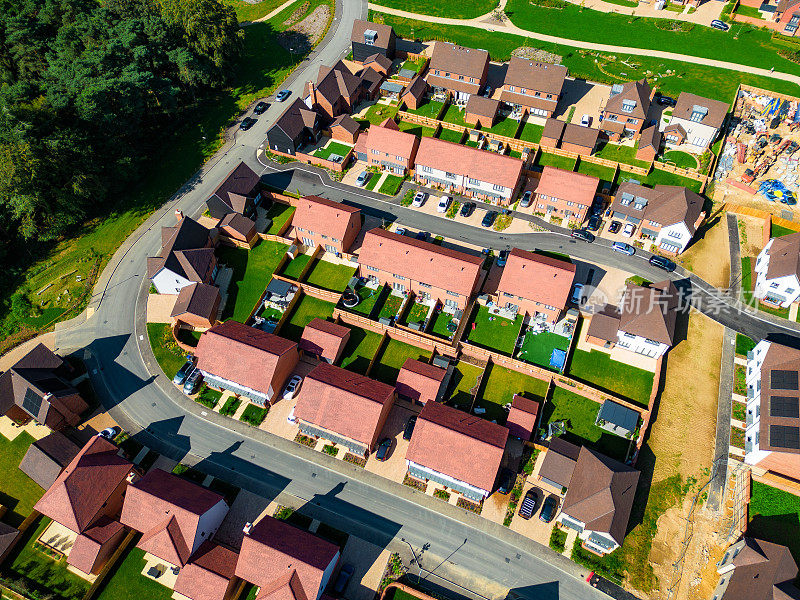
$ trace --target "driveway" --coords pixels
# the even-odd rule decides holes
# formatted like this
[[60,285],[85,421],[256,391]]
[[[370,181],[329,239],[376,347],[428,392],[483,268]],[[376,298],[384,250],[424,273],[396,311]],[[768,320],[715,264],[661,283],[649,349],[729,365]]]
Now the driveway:
[[403,440],[403,431],[409,417],[419,413],[421,407],[412,405],[402,400],[398,400],[393,407],[381,432],[379,441],[387,437],[393,440],[387,460],[379,461],[371,454],[366,465],[366,470],[380,475],[395,482],[402,483],[407,470],[405,459],[409,441]]
[[581,79],[568,79],[564,82],[563,92],[556,111],[555,116],[565,121],[571,107],[575,107],[574,115],[572,119],[572,123],[579,123],[583,113],[591,116],[591,127],[598,127],[600,111],[610,94],[610,86],[591,83]]
[[378,592],[383,574],[390,556],[392,552],[351,534],[342,552],[341,565],[349,564],[354,566],[355,570],[348,584],[343,593],[344,598],[348,600],[372,600]]

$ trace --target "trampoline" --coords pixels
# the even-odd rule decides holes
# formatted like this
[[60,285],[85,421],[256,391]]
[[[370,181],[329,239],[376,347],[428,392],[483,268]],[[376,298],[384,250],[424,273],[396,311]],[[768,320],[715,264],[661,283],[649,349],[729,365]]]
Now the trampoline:
[[564,366],[566,359],[566,351],[558,348],[554,348],[550,357],[549,363],[551,367],[557,369],[559,372],[563,371]]
[[758,189],[758,193],[761,194],[770,201],[774,202],[777,201],[791,206],[797,204],[797,199],[795,194],[784,185],[781,181],[774,179],[763,181]]

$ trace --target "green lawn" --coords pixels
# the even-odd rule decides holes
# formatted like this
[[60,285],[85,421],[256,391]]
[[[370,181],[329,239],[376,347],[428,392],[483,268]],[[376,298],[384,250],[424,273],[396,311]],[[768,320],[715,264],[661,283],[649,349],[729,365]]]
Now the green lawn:
[[352,147],[344,144],[333,141],[330,141],[325,147],[317,150],[312,155],[327,160],[331,154],[336,154],[344,158],[352,149]]
[[385,121],[388,118],[394,118],[400,108],[396,105],[394,106],[390,106],[383,104],[374,104],[368,108],[364,116],[358,119],[369,121],[368,122],[373,125],[378,125]]
[[770,233],[771,237],[780,237],[797,233],[797,231],[778,225],[773,224],[771,226],[771,231]]
[[593,386],[620,396],[642,406],[648,405],[653,383],[654,374],[648,371],[636,368],[620,362],[611,360],[608,354],[594,350],[590,352],[575,349],[568,365],[568,375]]
[[381,353],[373,367],[370,376],[375,379],[391,385],[395,384],[400,370],[406,359],[411,358],[426,361],[430,358],[430,352],[421,349],[411,345],[391,339],[389,339],[386,343]]
[[226,401],[219,411],[221,415],[231,416],[235,414],[241,404],[241,400],[240,400],[233,396],[230,396]]
[[204,386],[198,395],[197,401],[207,407],[213,409],[219,402],[222,396],[222,392],[210,388],[206,386]]
[[299,341],[303,330],[308,323],[317,317],[324,319],[331,317],[335,305],[331,303],[306,295],[304,295],[295,305],[288,319],[282,326],[279,335],[295,341]]
[[454,104],[449,104],[444,113],[440,118],[440,120],[467,127],[468,126],[464,118],[464,111]]
[[535,165],[540,167],[547,166],[551,166],[570,171],[574,170],[576,160],[572,158],[559,156],[541,151],[537,157]]
[[755,285],[754,274],[752,265],[753,261],[753,257],[741,257],[742,278],[741,283],[743,302],[763,312],[779,317],[788,319],[789,315],[789,308],[775,308],[762,303],[754,296],[753,292]]
[[355,272],[356,268],[346,265],[336,264],[326,261],[317,259],[307,275],[306,282],[311,285],[339,292],[343,292]]
[[442,127],[440,130],[438,135],[439,139],[456,143],[460,143],[464,137],[464,131],[457,131],[446,129]]
[[361,374],[365,374],[370,362],[377,351],[381,340],[381,336],[373,332],[352,326],[348,326],[351,331],[350,337],[343,353],[340,366],[347,369]]
[[800,561],[800,497],[755,481],[752,484],[747,535],[788,546],[796,562]]
[[546,368],[550,368],[550,359],[553,349],[557,348],[563,350],[568,351],[570,342],[569,338],[549,332],[544,332],[537,334],[527,333],[518,356],[520,359]]
[[621,183],[630,179],[634,179],[645,185],[652,187],[660,184],[665,185],[672,185],[685,187],[699,193],[700,192],[701,182],[691,178],[684,177],[664,171],[654,167],[647,176],[643,176],[620,169],[617,179],[617,183]]
[[269,209],[266,216],[273,221],[265,233],[276,235],[282,230],[284,225],[293,215],[296,209],[294,206],[289,205],[277,202],[275,202]]
[[543,406],[541,423],[544,428],[548,422],[564,420],[566,424],[567,432],[564,438],[579,445],[586,445],[610,457],[624,462],[630,441],[624,438],[609,433],[594,424],[600,408],[600,404],[562,388],[554,387],[551,398]]
[[482,416],[489,420],[495,420],[501,424],[505,422],[507,414],[503,407],[507,403],[512,401],[514,394],[523,394],[528,397],[544,398],[548,384],[544,381],[495,364],[491,364],[484,376],[479,389],[475,406],[485,408],[487,412]]
[[436,130],[433,128],[402,120],[398,122],[399,130],[418,137],[434,137]]
[[180,348],[174,340],[171,331],[171,327],[169,324],[157,323],[147,323],[148,336],[152,350],[158,363],[165,375],[171,379],[174,377],[178,370],[186,361],[185,353]]
[[264,420],[268,414],[269,408],[267,407],[261,407],[254,404],[248,404],[243,411],[239,419],[244,422],[251,424],[253,426],[258,427]]
[[481,130],[513,138],[519,129],[520,123],[519,121],[514,119],[500,117],[492,127],[486,129],[482,128]]
[[419,73],[421,68],[424,63],[424,59],[416,59],[414,60],[411,59],[404,61],[399,70],[409,70]]
[[530,122],[525,122],[518,135],[519,139],[539,144],[543,130],[543,126]]
[[426,317],[430,307],[420,303],[414,302],[411,306],[407,308],[405,316],[403,320],[403,324],[416,323],[421,323]]
[[124,555],[110,573],[96,600],[129,600],[133,598],[153,600],[169,600],[172,596],[172,590],[157,582],[141,575],[145,563],[143,550],[133,547]]
[[391,196],[395,196],[399,191],[406,178],[392,174],[388,174],[381,186],[381,187],[377,192]]
[[390,319],[397,316],[398,312],[403,301],[401,297],[389,293],[385,298],[377,318],[385,318]]
[[311,260],[311,256],[307,254],[301,254],[285,264],[280,274],[294,280],[299,281],[302,273]]
[[753,7],[739,4],[736,10],[736,14],[743,16],[765,20],[763,15],[759,11],[757,7]]
[[25,544],[11,565],[6,568],[13,573],[24,576],[50,591],[61,600],[81,600],[89,587],[88,582],[68,571],[65,556],[58,560],[34,547],[37,539],[51,522],[50,518],[42,517]]
[[468,341],[478,346],[489,349],[508,355],[512,354],[522,325],[523,315],[518,315],[514,321],[490,315],[488,307],[478,306],[473,318],[467,325]]
[[371,191],[375,188],[382,174],[374,172],[370,172],[370,175],[368,180],[364,187],[364,189]]
[[736,346],[735,353],[739,355],[746,356],[748,352],[752,350],[755,346],[756,342],[743,334],[737,333],[736,336]]
[[649,162],[638,160],[635,157],[638,146],[638,142],[633,146],[609,143],[605,143],[594,155],[604,159],[646,168],[649,164]]
[[741,281],[741,287],[744,292],[751,292],[754,288],[752,262],[752,257],[741,257],[741,270],[742,274]]
[[448,402],[456,405],[466,410],[472,402],[473,394],[469,391],[475,388],[478,379],[484,370],[479,367],[463,361],[459,361],[455,366],[449,385],[448,391],[449,397]]
[[437,119],[444,106],[444,102],[431,100],[416,109],[412,109],[406,108],[405,111],[414,114],[426,117],[433,119]]
[[667,152],[660,158],[661,162],[672,164],[679,168],[688,169],[696,169],[698,166],[697,161],[694,156],[688,153],[676,150],[672,150]]
[[225,264],[233,269],[233,276],[228,291],[229,295],[222,316],[223,320],[231,318],[241,322],[245,321],[261,297],[274,272],[285,253],[287,246],[276,242],[261,241],[251,250],[239,248],[221,247],[217,251],[219,262]]
[[440,310],[440,311],[433,315],[431,324],[428,332],[442,337],[450,340],[454,334],[447,330],[447,326],[453,319],[453,315]]
[[252,4],[243,0],[223,0],[223,3],[233,7],[240,22],[249,21],[254,21],[265,16],[282,4],[286,0],[262,0],[256,4]]
[[463,0],[459,2],[430,2],[426,0],[376,0],[376,4],[415,13],[441,17],[465,19],[471,19],[491,12],[498,4],[498,0]]
[[577,172],[583,174],[595,177],[612,183],[615,175],[615,169],[608,167],[581,160],[578,166]]
[[383,293],[388,294],[388,288],[381,286],[376,289],[372,289],[365,286],[360,286],[355,290],[361,299],[360,303],[351,309],[348,310],[370,317],[376,303]]
[[43,489],[25,474],[18,469],[19,464],[30,446],[34,442],[34,438],[26,432],[22,432],[12,442],[0,434],[0,471],[3,475],[0,479],[0,503],[6,506],[10,510],[3,519],[10,525],[17,526],[29,515],[34,505],[44,493]]

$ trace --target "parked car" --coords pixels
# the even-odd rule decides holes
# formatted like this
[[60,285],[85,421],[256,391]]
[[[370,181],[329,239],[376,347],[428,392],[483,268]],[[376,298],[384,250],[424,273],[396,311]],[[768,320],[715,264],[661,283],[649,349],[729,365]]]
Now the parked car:
[[518,514],[522,518],[528,520],[535,514],[543,495],[541,490],[536,487],[532,487],[526,494],[520,506]]
[[421,207],[426,199],[428,195],[426,192],[418,191],[414,196],[412,203],[412,207]]
[[575,304],[580,305],[582,302],[583,296],[584,284],[576,283],[573,288],[571,297],[571,301]]
[[183,392],[188,395],[191,395],[198,391],[201,382],[203,377],[202,372],[198,369],[194,369],[184,382],[183,387]]
[[428,232],[420,231],[416,234],[415,238],[419,240],[426,241],[428,240],[430,234]]
[[579,239],[585,241],[589,243],[593,242],[595,240],[595,236],[587,230],[583,229],[574,229],[571,233],[571,238]]
[[259,115],[263,114],[267,109],[269,105],[265,101],[261,101],[256,104],[256,105],[253,110],[254,114]]
[[388,457],[388,452],[391,446],[392,442],[391,438],[386,437],[382,440],[379,445],[377,449],[375,458],[379,461],[385,461]]
[[497,266],[502,267],[504,267],[507,261],[507,258],[509,253],[506,249],[502,251],[501,250],[496,261]]
[[629,244],[617,241],[612,244],[612,248],[614,251],[622,253],[630,256],[635,254],[635,248]]
[[287,417],[287,422],[291,424],[292,424],[296,423],[295,410],[293,407],[292,409]]
[[411,439],[417,418],[417,415],[412,415],[408,419],[404,428],[403,439],[407,441]]
[[488,228],[492,226],[498,214],[496,211],[487,211],[482,220],[481,225],[486,228]]
[[398,235],[404,236],[406,233],[406,229],[402,227],[398,227],[395,229],[395,233]]
[[635,230],[635,225],[631,223],[627,223],[622,230],[621,235],[622,235],[626,237],[632,237],[633,234]]
[[713,28],[723,31],[727,31],[730,29],[730,25],[726,23],[723,21],[716,19],[711,21],[710,26]]
[[246,131],[250,129],[257,121],[257,119],[250,117],[245,117],[240,124],[240,129],[244,131]]
[[121,428],[117,426],[113,426],[105,429],[98,433],[98,437],[104,438],[108,440],[112,440],[115,437],[121,433]]
[[610,223],[608,231],[609,233],[614,234],[618,232],[620,230],[621,226],[621,222],[615,220]]
[[302,381],[302,377],[298,375],[294,375],[289,381],[284,390],[283,397],[285,399],[292,399],[295,395],[299,389]]
[[445,213],[450,205],[452,200],[450,196],[444,196],[440,197],[437,207],[437,213]]
[[194,359],[192,356],[188,356],[186,361],[180,368],[176,374],[173,379],[173,383],[177,385],[182,385],[185,381],[188,376],[195,368]]
[[554,494],[550,494],[542,506],[542,510],[539,517],[542,522],[549,523],[553,519],[558,509],[559,503],[558,497]]
[[596,196],[591,207],[591,214],[601,215],[605,207],[605,202],[602,196]]
[[591,122],[591,116],[587,114],[583,114],[581,118],[580,125],[584,127],[589,127]]
[[676,104],[676,100],[668,96],[660,95],[656,98],[659,105],[674,107]]
[[357,177],[355,182],[358,187],[364,187],[370,178],[371,177],[371,173],[365,170],[360,173]]
[[351,564],[344,564],[341,568],[335,583],[334,586],[334,592],[337,594],[342,594],[346,588],[348,583],[354,572],[354,566]]
[[291,90],[286,89],[282,89],[276,96],[276,100],[279,102],[283,102],[287,99],[288,99],[291,94]]
[[590,231],[595,231],[599,230],[601,223],[601,219],[600,215],[596,214],[592,214],[589,219],[587,223],[587,227],[586,228]]
[[664,257],[655,255],[657,256],[653,256],[649,259],[649,263],[668,272],[674,272],[676,268],[676,263]]
[[499,493],[504,495],[510,493],[514,486],[515,480],[514,474],[511,470],[507,468],[503,468],[500,473],[499,479],[498,492]]
[[465,217],[469,217],[474,211],[475,207],[475,203],[469,202],[464,202],[461,207],[460,212],[460,216]]
[[532,191],[528,189],[523,195],[520,203],[520,207],[523,208],[527,208],[530,206],[532,198]]

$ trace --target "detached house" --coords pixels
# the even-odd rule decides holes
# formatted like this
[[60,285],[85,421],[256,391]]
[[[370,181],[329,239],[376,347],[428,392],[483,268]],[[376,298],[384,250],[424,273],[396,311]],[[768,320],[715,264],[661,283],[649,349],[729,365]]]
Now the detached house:
[[353,60],[363,63],[368,58],[376,53],[389,59],[394,59],[395,53],[396,36],[392,27],[384,24],[370,22],[358,19],[354,21],[351,37]]
[[522,178],[523,163],[519,159],[431,137],[423,137],[420,141],[415,161],[415,181],[423,185],[439,187],[447,191],[481,199],[497,204],[508,205],[518,192]]
[[725,120],[729,107],[728,103],[701,97],[687,92],[682,92],[679,96],[668,125],[664,130],[665,143],[668,148],[679,147],[690,152],[702,153],[715,141]]
[[452,94],[456,103],[465,104],[472,94],[479,94],[485,85],[488,72],[489,56],[488,51],[462,47],[448,42],[436,42],[430,62],[427,77],[427,83],[435,92],[439,92]]
[[505,450],[509,430],[505,427],[441,403],[427,402],[419,414],[406,454],[408,474],[418,479],[435,482],[453,490],[474,501],[480,501],[489,496],[493,490]]
[[362,100],[376,98],[383,76],[368,66],[353,74],[342,61],[338,61],[333,67],[321,66],[316,83],[307,81],[304,100],[307,107],[325,116],[329,122],[342,114],[350,114],[355,106],[359,104]]
[[359,257],[359,273],[361,277],[391,286],[396,293],[412,293],[423,299],[434,298],[453,309],[464,310],[481,283],[482,258],[377,228],[366,233]]
[[717,565],[717,571],[720,576],[719,582],[713,593],[713,599],[720,600],[800,600],[800,590],[793,584],[798,574],[798,569],[790,550],[785,546],[751,537],[744,537],[728,548],[721,561]]
[[770,239],[757,258],[754,268],[756,275],[755,296],[763,303],[778,307],[788,307],[800,298],[800,233],[794,233],[789,235]]
[[349,451],[360,456],[365,456],[375,449],[380,434],[395,400],[395,391],[393,387],[353,372],[322,362],[315,367],[306,377],[294,410],[302,434],[318,438],[322,438],[341,445]]
[[338,255],[349,250],[359,233],[361,226],[361,212],[358,208],[317,196],[306,196],[299,199],[295,204],[296,209],[292,217],[293,234],[306,246],[310,248],[323,247],[325,251]]
[[549,166],[545,166],[535,191],[536,212],[552,215],[580,223],[584,221],[593,202],[600,181],[598,178]]
[[177,322],[196,329],[207,329],[216,325],[221,299],[219,288],[210,285],[194,283],[182,288],[179,292],[170,316]]
[[560,98],[567,73],[567,68],[561,65],[542,63],[518,57],[512,57],[509,62],[505,77],[500,94],[500,100],[511,107],[515,112],[528,113],[533,116],[543,118],[552,117]]
[[0,376],[0,415],[8,416],[14,422],[23,424],[33,420],[54,430],[77,425],[83,412],[89,407],[78,391],[70,382],[76,375],[71,366],[45,346],[40,343]]
[[303,145],[316,143],[319,139],[322,126],[322,120],[319,113],[307,106],[301,99],[297,98],[290,104],[267,132],[267,142],[270,150],[284,154],[294,156]]
[[800,480],[800,350],[762,339],[748,355],[746,378],[747,388],[745,447],[745,462],[761,473],[770,471],[795,480]]
[[178,294],[182,288],[195,283],[210,284],[217,274],[217,262],[209,230],[190,218],[178,213],[179,223],[172,227],[162,227],[162,248],[159,256],[147,258],[147,275],[159,294]]
[[623,139],[638,139],[641,131],[646,121],[653,93],[646,79],[622,84],[614,84],[600,116],[601,122],[601,128],[611,141],[619,141]]
[[612,218],[635,225],[638,237],[651,241],[663,252],[674,255],[681,254],[688,246],[705,216],[703,197],[683,187],[662,185],[651,188],[632,182],[624,182],[619,187],[611,206]]
[[574,264],[550,257],[519,249],[514,247],[509,254],[497,288],[497,304],[532,317],[542,316],[551,324],[555,323],[566,306],[574,279],[576,268]]
[[197,367],[203,373],[205,381],[210,386],[231,391],[238,396],[242,396],[261,407],[272,402],[297,364],[299,357],[297,343],[229,319],[213,327],[202,335],[196,349]]
[[371,126],[366,133],[360,135],[355,148],[356,157],[367,164],[402,176],[408,173],[413,167],[420,140],[417,136],[399,130],[397,123],[392,119],[387,119],[378,126]]
[[260,188],[260,177],[243,161],[238,166],[234,168],[206,202],[210,215],[216,219],[221,219],[227,215],[233,213],[248,217],[254,214],[255,208],[262,200]]

